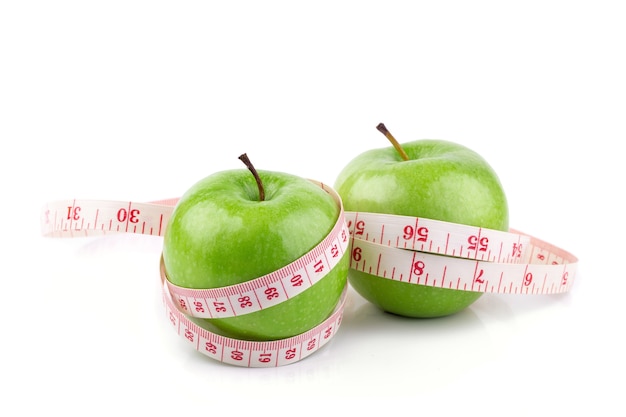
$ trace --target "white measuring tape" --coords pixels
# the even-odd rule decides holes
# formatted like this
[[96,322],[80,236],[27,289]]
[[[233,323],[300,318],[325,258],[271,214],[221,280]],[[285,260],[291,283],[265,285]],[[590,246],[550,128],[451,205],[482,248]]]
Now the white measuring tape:
[[[470,291],[519,294],[550,294],[568,291],[575,278],[578,260],[570,253],[533,237],[515,231],[505,232],[421,218],[371,213],[344,212],[340,198],[333,189],[317,182],[313,182],[331,194],[341,208],[340,216],[329,235],[308,253],[284,268],[248,282],[223,288],[196,290],[176,286],[168,281],[162,259],[160,270],[167,316],[176,332],[186,340],[198,351],[218,361],[245,367],[262,367],[281,366],[301,360],[325,345],[336,333],[341,323],[347,291],[346,287],[333,313],[322,323],[301,335],[274,341],[247,341],[229,338],[211,332],[195,324],[190,318],[220,318],[246,314],[264,309],[285,301],[304,291],[318,281],[337,264],[346,251],[350,251],[350,267],[384,278],[415,284]],[[70,237],[91,236],[112,233],[132,233],[162,236],[178,199],[169,199],[148,203],[90,200],[67,200],[48,203],[41,212],[42,235],[52,237]]]
[[[322,241],[307,253],[290,264],[274,272],[247,282],[226,287],[200,290],[179,287],[168,281],[162,258],[160,264],[160,272],[167,317],[177,333],[190,343],[196,350],[218,361],[245,367],[262,367],[281,366],[301,360],[325,345],[335,334],[340,325],[347,294],[347,285],[335,309],[327,319],[307,332],[290,338],[273,341],[245,341],[222,336],[207,330],[194,323],[190,318],[221,318],[242,315],[265,309],[286,301],[301,293],[319,281],[338,264],[348,248],[350,239],[340,198],[333,189],[318,182],[312,181],[331,195],[340,207],[340,213],[332,230]],[[178,199],[170,199],[149,203],[91,200],[63,200],[48,203],[42,210],[41,219],[42,235],[50,237],[73,237],[94,236],[112,233],[131,233],[162,236]]]
[[513,230],[505,232],[421,218],[371,213],[347,212],[346,217],[352,238],[351,268],[385,278],[415,284],[451,289],[481,292],[523,294],[552,294],[568,291],[574,280],[578,262],[577,258],[568,252],[528,235]]

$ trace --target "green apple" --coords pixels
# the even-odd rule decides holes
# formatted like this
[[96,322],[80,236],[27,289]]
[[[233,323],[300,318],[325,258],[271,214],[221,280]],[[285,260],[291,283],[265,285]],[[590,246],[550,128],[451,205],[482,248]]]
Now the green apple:
[[[500,230],[508,231],[508,204],[500,180],[490,165],[477,153],[459,144],[442,140],[417,140],[400,145],[381,123],[378,128],[395,146],[366,151],[352,159],[338,175],[334,187],[342,198],[346,211],[370,212],[413,216]],[[480,297],[482,293],[425,286],[395,281],[350,269],[349,280],[352,287],[367,300],[388,312],[409,317],[436,317],[450,315],[466,308]]]
[[[167,276],[172,283],[182,287],[198,289],[216,288],[242,283],[275,271],[298,259],[322,241],[329,233],[338,220],[340,208],[332,196],[311,181],[286,173],[267,171],[256,171],[245,155],[240,156],[254,175],[244,169],[217,172],[197,182],[179,200],[166,227],[163,246],[163,259]],[[287,338],[310,330],[329,316],[336,306],[347,283],[349,256],[344,254],[340,262],[329,273],[307,290],[280,304],[248,314],[225,318],[194,320],[203,327],[228,337],[245,340],[273,340]]]

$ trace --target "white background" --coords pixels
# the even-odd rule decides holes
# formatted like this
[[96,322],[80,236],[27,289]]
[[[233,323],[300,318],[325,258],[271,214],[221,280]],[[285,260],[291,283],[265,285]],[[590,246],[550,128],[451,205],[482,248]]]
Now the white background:
[[[2,281],[0,369],[2,415],[125,415],[134,412],[177,415],[288,415],[365,414],[528,416],[579,414],[624,415],[624,339],[623,200],[625,171],[621,145],[626,137],[626,15],[619,1],[306,1],[257,1],[105,1],[7,1],[0,4],[0,114],[2,209]],[[50,199],[85,198],[143,201],[178,196],[199,179],[215,171],[243,167],[237,157],[245,151],[259,169],[286,171],[332,184],[340,169],[358,152],[389,145],[374,126],[383,121],[401,142],[421,138],[442,138],[462,143],[483,155],[499,174],[509,197],[511,225],[564,248],[581,258],[575,289],[563,296],[485,296],[464,313],[437,320],[407,320],[382,313],[351,292],[342,327],[331,343],[304,361],[278,369],[245,369],[226,366],[195,352],[168,327],[157,280],[161,238],[127,235],[95,239],[44,239],[39,234],[39,208]]]

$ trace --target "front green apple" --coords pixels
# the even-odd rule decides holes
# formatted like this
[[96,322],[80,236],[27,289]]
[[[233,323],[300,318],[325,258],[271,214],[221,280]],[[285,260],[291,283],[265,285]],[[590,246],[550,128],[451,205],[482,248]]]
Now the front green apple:
[[[197,183],[183,195],[175,208],[164,235],[163,258],[168,279],[174,284],[183,287],[201,289],[222,287],[242,283],[275,271],[296,260],[323,240],[333,228],[340,214],[340,207],[330,195],[312,182],[286,173],[259,171],[258,175],[263,184],[264,200],[260,199],[261,191],[250,172],[242,169],[215,173]],[[274,340],[290,337],[307,331],[327,318],[335,307],[347,282],[349,255],[344,257],[324,278],[302,293],[278,305],[249,314],[226,318],[197,320],[203,327],[229,337],[248,340]]]
[[[376,149],[365,152],[353,159],[340,173],[334,186],[342,198],[346,211],[370,212],[413,216],[500,230],[508,231],[508,206],[502,186],[495,172],[484,159],[475,152],[459,144],[441,140],[419,140],[401,144],[409,160],[404,160],[394,147]],[[436,317],[449,315],[464,309],[478,299],[482,293],[439,288],[394,281],[350,269],[349,280],[354,289],[366,299],[388,312],[409,317]]]

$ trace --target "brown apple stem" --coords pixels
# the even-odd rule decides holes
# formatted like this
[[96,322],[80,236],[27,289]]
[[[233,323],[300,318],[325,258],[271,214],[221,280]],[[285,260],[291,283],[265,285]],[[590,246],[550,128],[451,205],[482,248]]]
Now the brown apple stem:
[[247,167],[253,175],[256,181],[258,187],[259,193],[259,201],[265,201],[265,193],[264,189],[263,184],[257,171],[249,159],[246,153],[243,154],[238,157]]
[[387,137],[387,138],[392,144],[396,150],[400,155],[404,161],[408,161],[409,159],[408,155],[406,153],[399,143],[387,129],[383,123],[379,123],[376,128]]

